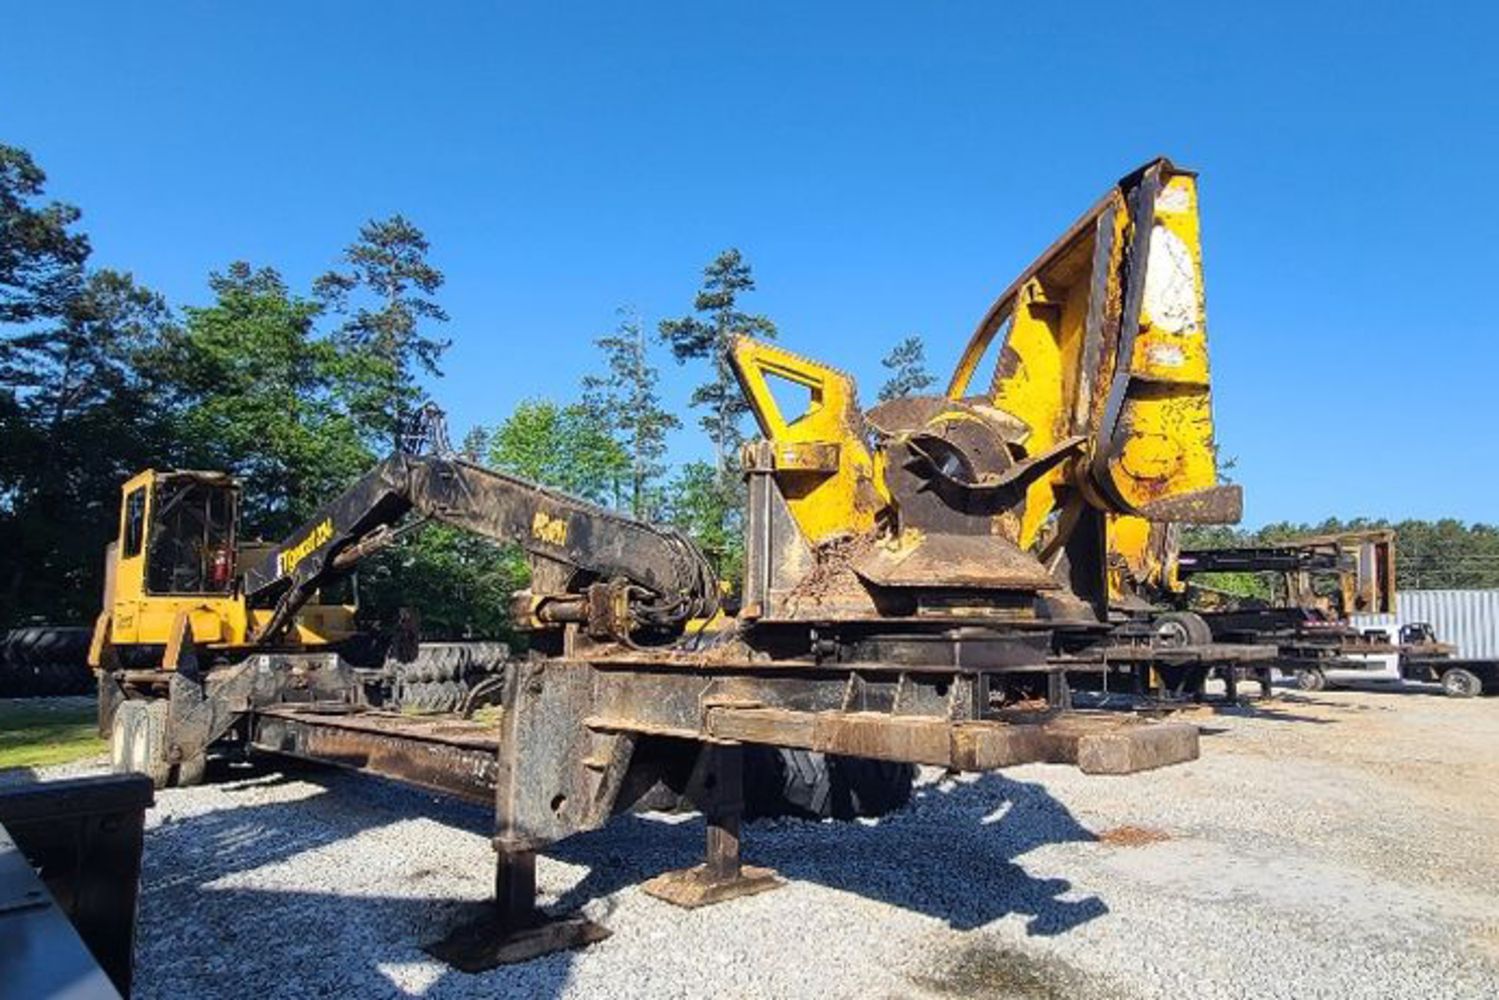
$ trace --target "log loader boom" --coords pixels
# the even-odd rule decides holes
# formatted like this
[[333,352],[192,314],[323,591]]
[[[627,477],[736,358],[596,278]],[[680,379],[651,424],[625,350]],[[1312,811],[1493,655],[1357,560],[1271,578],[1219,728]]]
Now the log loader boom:
[[349,571],[363,558],[394,540],[400,532],[436,520],[497,542],[517,544],[529,557],[532,587],[515,595],[516,622],[538,630],[578,622],[590,637],[602,641],[659,642],[678,636],[689,619],[710,617],[717,609],[717,583],[707,559],[686,537],[673,529],[657,527],[513,476],[456,457],[396,454],[378,464],[245,573],[244,594],[251,603],[275,597],[275,612],[252,639],[259,646],[274,640],[297,612],[327,581]]
[[525,552],[532,572],[531,588],[516,595],[515,623],[555,637],[571,622],[592,640],[652,644],[676,638],[690,619],[711,617],[717,610],[717,582],[707,560],[687,538],[672,529],[657,527],[452,455],[398,452],[374,466],[340,495],[323,506],[285,540],[269,547],[238,543],[238,483],[219,473],[146,471],[125,484],[120,540],[109,548],[106,607],[97,624],[89,661],[95,667],[118,661],[125,650],[161,650],[160,666],[174,670],[187,643],[232,660],[259,649],[315,648],[333,645],[355,633],[351,609],[316,604],[316,594],[353,570],[360,560],[430,520],[445,523],[500,543],[515,543]]

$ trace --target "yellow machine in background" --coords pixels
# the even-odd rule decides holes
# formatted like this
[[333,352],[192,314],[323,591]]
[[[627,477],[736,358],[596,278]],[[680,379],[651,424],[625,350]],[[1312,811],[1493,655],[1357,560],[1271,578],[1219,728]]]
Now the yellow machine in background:
[[[119,534],[107,549],[104,604],[96,624],[89,655],[90,667],[101,668],[111,650],[126,648],[161,649],[161,666],[175,670],[185,636],[204,649],[226,651],[244,648],[271,617],[271,608],[251,608],[237,582],[242,569],[267,556],[276,547],[268,543],[245,542],[238,538],[240,487],[230,476],[217,472],[145,470],[123,484]],[[354,606],[308,603],[279,642],[284,646],[313,647],[339,641],[354,634]]]

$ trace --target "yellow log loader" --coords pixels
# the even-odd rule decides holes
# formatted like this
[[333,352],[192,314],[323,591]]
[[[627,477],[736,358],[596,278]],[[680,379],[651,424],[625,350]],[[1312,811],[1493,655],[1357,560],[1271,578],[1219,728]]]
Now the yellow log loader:
[[[852,378],[777,346],[739,338],[728,354],[762,434],[744,449],[746,566],[737,615],[721,614],[709,564],[685,537],[456,458],[433,433],[383,462],[294,533],[253,561],[236,545],[233,483],[204,474],[146,473],[126,485],[109,591],[92,650],[118,765],[168,781],[196,780],[209,753],[281,754],[332,762],[494,807],[498,903],[489,918],[434,945],[434,953],[470,969],[589,942],[608,932],[581,917],[545,918],[534,908],[534,853],[551,842],[602,825],[616,812],[673,802],[693,804],[707,816],[706,863],[652,880],[647,891],[689,907],[775,887],[774,874],[739,864],[740,822],[747,787],[765,778],[746,746],[839,757],[879,770],[922,764],[976,772],[1034,760],[1072,764],[1089,773],[1118,775],[1195,758],[1194,726],[1067,710],[1062,665],[1119,647],[1132,622],[1110,607],[1109,519],[1222,522],[1238,518],[1239,489],[1217,483],[1195,177],[1162,158],[1124,177],[1004,292],[982,319],[945,394],[860,408]],[[516,619],[529,629],[530,650],[491,664],[454,713],[431,718],[390,710],[387,674],[341,657],[349,610],[317,601],[366,554],[430,519],[522,546],[532,567],[531,589],[516,596]],[[824,796],[876,796],[890,784],[828,775]],[[1138,657],[1164,656],[1148,626],[1128,643]],[[497,718],[472,717],[472,708],[496,700]]]

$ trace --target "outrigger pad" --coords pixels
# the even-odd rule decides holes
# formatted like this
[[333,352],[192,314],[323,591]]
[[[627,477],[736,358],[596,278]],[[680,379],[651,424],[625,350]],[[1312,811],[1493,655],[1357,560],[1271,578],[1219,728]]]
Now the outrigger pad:
[[677,906],[690,909],[714,904],[738,897],[756,894],[780,887],[785,884],[773,869],[747,865],[741,866],[738,876],[726,879],[711,873],[706,863],[690,868],[668,872],[644,882],[641,887],[644,892]]
[[517,925],[503,922],[497,909],[474,921],[457,927],[442,940],[422,946],[427,953],[465,973],[485,972],[502,965],[521,963],[546,954],[584,947],[611,936],[610,930],[576,913],[551,918],[538,910],[532,918]]

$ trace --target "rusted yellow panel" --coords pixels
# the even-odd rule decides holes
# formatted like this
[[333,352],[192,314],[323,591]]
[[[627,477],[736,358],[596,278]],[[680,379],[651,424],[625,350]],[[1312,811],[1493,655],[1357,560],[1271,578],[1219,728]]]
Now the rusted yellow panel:
[[1113,605],[1138,595],[1142,588],[1153,594],[1176,593],[1183,589],[1177,576],[1175,530],[1168,525],[1154,523],[1138,516],[1113,514],[1106,517],[1109,599]]
[[[970,339],[947,390],[951,398],[969,397],[976,385],[993,404],[1025,425],[1024,449],[1034,455],[1071,433],[1091,439],[1085,451],[1028,488],[1018,542],[1032,548],[1075,490],[1092,506],[1114,514],[1141,515],[1154,505],[1186,500],[1171,511],[1178,520],[1221,520],[1234,503],[1196,503],[1217,485],[1197,191],[1194,175],[1159,159],[1128,176],[1098,202],[996,300]],[[1003,339],[992,375],[977,368],[996,337]]]
[[[874,476],[874,461],[861,436],[862,423],[853,380],[844,373],[771,344],[740,337],[733,341],[730,360],[765,440],[778,483],[794,518],[805,537],[814,545],[840,535],[872,530],[876,513],[888,499],[881,481]],[[802,414],[783,414],[771,388],[770,379],[781,379],[808,392],[808,406]]]
[[1157,501],[1207,489],[1217,484],[1200,233],[1195,178],[1185,173],[1165,174],[1155,199],[1138,329],[1128,359],[1130,379],[1115,426],[1116,446],[1106,461],[1111,487],[1130,509],[1139,509]]

